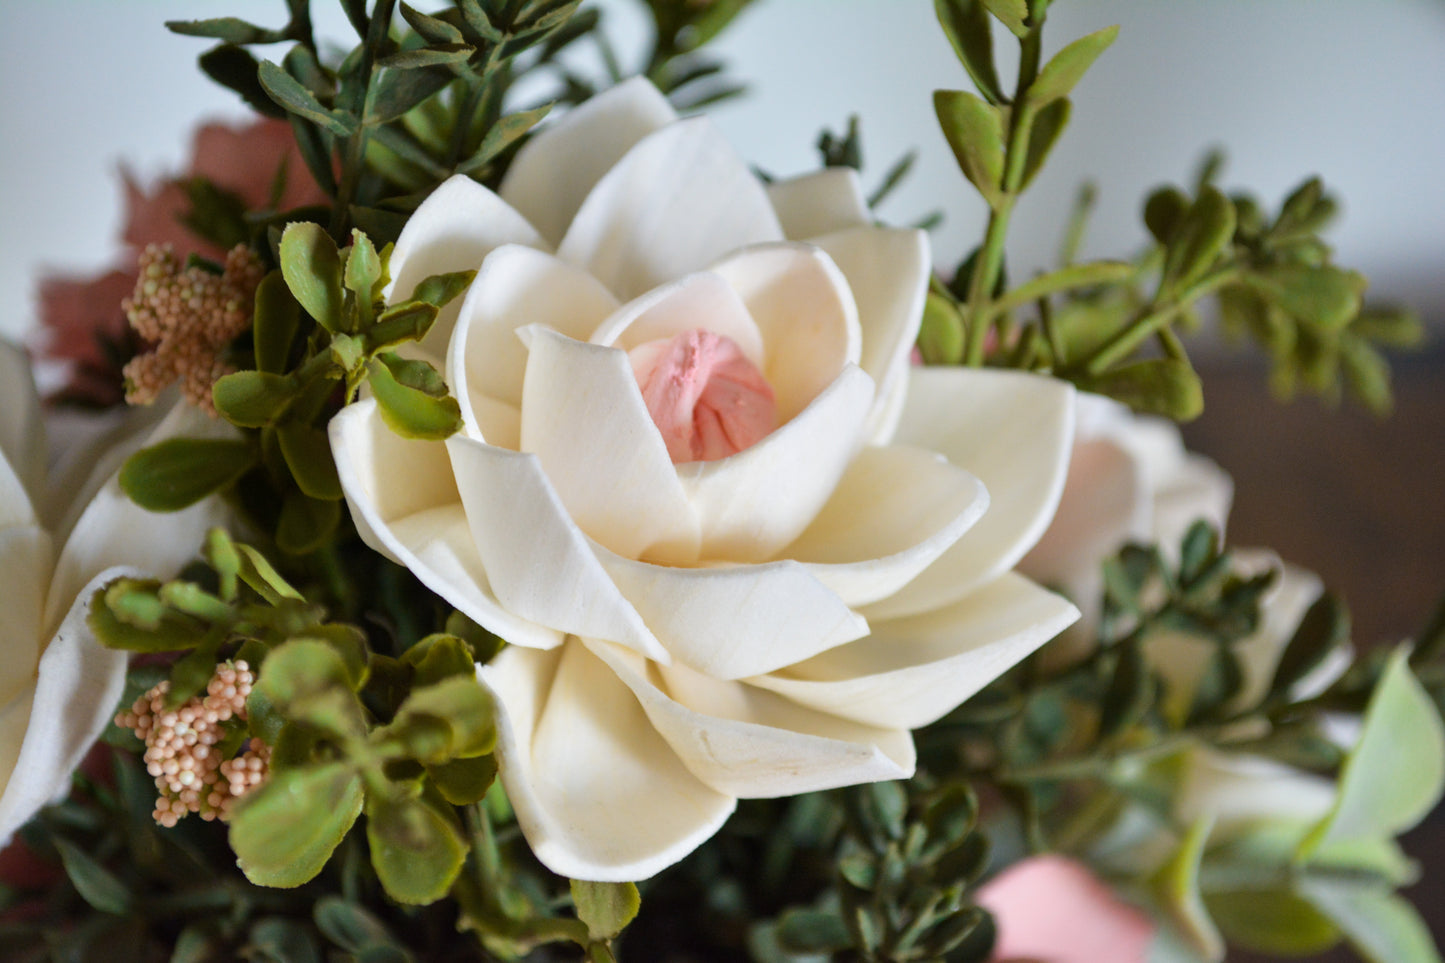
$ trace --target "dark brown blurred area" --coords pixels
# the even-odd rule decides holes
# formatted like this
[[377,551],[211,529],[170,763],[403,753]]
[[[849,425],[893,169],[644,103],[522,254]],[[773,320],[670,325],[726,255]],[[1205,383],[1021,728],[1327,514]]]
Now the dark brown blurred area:
[[[1227,541],[1238,546],[1268,546],[1286,559],[1314,571],[1350,604],[1357,646],[1392,644],[1419,631],[1445,591],[1445,344],[1412,356],[1394,359],[1396,410],[1383,421],[1348,403],[1334,411],[1307,397],[1282,404],[1270,397],[1262,365],[1218,361],[1199,365],[1205,383],[1206,413],[1183,432],[1190,447],[1212,457],[1234,477],[1236,488]],[[1404,839],[1407,851],[1421,864],[1424,879],[1406,893],[1426,917],[1438,945],[1445,946],[1445,806],[1441,807]],[[1332,963],[1353,963],[1359,957],[1343,948],[1318,959]],[[1239,953],[1229,958],[1242,962],[1268,959]]]

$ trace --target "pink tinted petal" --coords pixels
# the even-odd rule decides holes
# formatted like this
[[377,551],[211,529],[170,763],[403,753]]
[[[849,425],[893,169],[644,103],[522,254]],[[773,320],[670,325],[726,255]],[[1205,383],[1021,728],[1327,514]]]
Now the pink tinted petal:
[[750,447],[772,431],[776,422],[774,391],[733,340],[699,328],[663,341],[648,342],[628,353],[649,412],[663,437],[674,463],[718,460]]
[[1141,911],[1120,900],[1083,866],[1058,856],[1041,856],[1024,860],[995,877],[978,892],[977,902],[994,914],[999,936],[993,953],[995,961],[1028,960],[1043,963],[1143,963],[1155,928]]

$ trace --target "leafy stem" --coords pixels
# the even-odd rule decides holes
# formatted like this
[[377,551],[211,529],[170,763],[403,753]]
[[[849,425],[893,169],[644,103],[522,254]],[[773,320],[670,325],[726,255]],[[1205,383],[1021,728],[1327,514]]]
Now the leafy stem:
[[1202,298],[1238,280],[1243,272],[1239,263],[1227,263],[1207,274],[1191,286],[1163,303],[1153,302],[1143,314],[1114,335],[1077,366],[1090,375],[1098,375],[1127,357],[1152,335],[1159,334],[1171,345],[1178,346],[1178,340],[1169,329],[1170,323],[1181,313]]

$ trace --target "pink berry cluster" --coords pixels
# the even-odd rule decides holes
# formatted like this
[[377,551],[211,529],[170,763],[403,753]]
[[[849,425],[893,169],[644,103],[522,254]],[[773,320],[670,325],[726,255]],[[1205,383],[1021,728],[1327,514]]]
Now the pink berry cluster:
[[143,758],[159,792],[153,817],[161,826],[172,827],[188,813],[198,813],[204,820],[226,819],[233,800],[264,782],[269,769],[270,747],[252,737],[241,755],[224,760],[216,747],[246,716],[245,705],[255,679],[246,661],[219,663],[203,695],[194,696],[175,708],[165,708],[170,682],[162,682],[137,699],[131,709],[117,714],[116,724],[133,730],[147,745]]
[[145,404],[154,401],[169,384],[179,379],[184,397],[191,403],[215,415],[212,388],[218,379],[236,369],[222,358],[226,347],[250,326],[255,291],[264,273],[260,260],[246,245],[237,245],[226,256],[223,274],[217,275],[199,267],[185,267],[169,245],[148,245],[139,258],[137,282],[132,296],[121,304],[130,324],[139,335],[155,347],[135,357],[124,369],[129,404]]

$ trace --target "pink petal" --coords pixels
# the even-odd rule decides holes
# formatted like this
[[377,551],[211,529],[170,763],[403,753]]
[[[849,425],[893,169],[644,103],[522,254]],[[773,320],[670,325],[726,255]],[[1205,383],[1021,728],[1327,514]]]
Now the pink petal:
[[1021,861],[990,881],[977,893],[977,902],[994,915],[998,933],[993,959],[999,963],[1015,960],[1036,960],[1042,963],[1144,963],[1155,927],[1140,910],[1120,900],[1082,865],[1058,856],[1040,856]]

